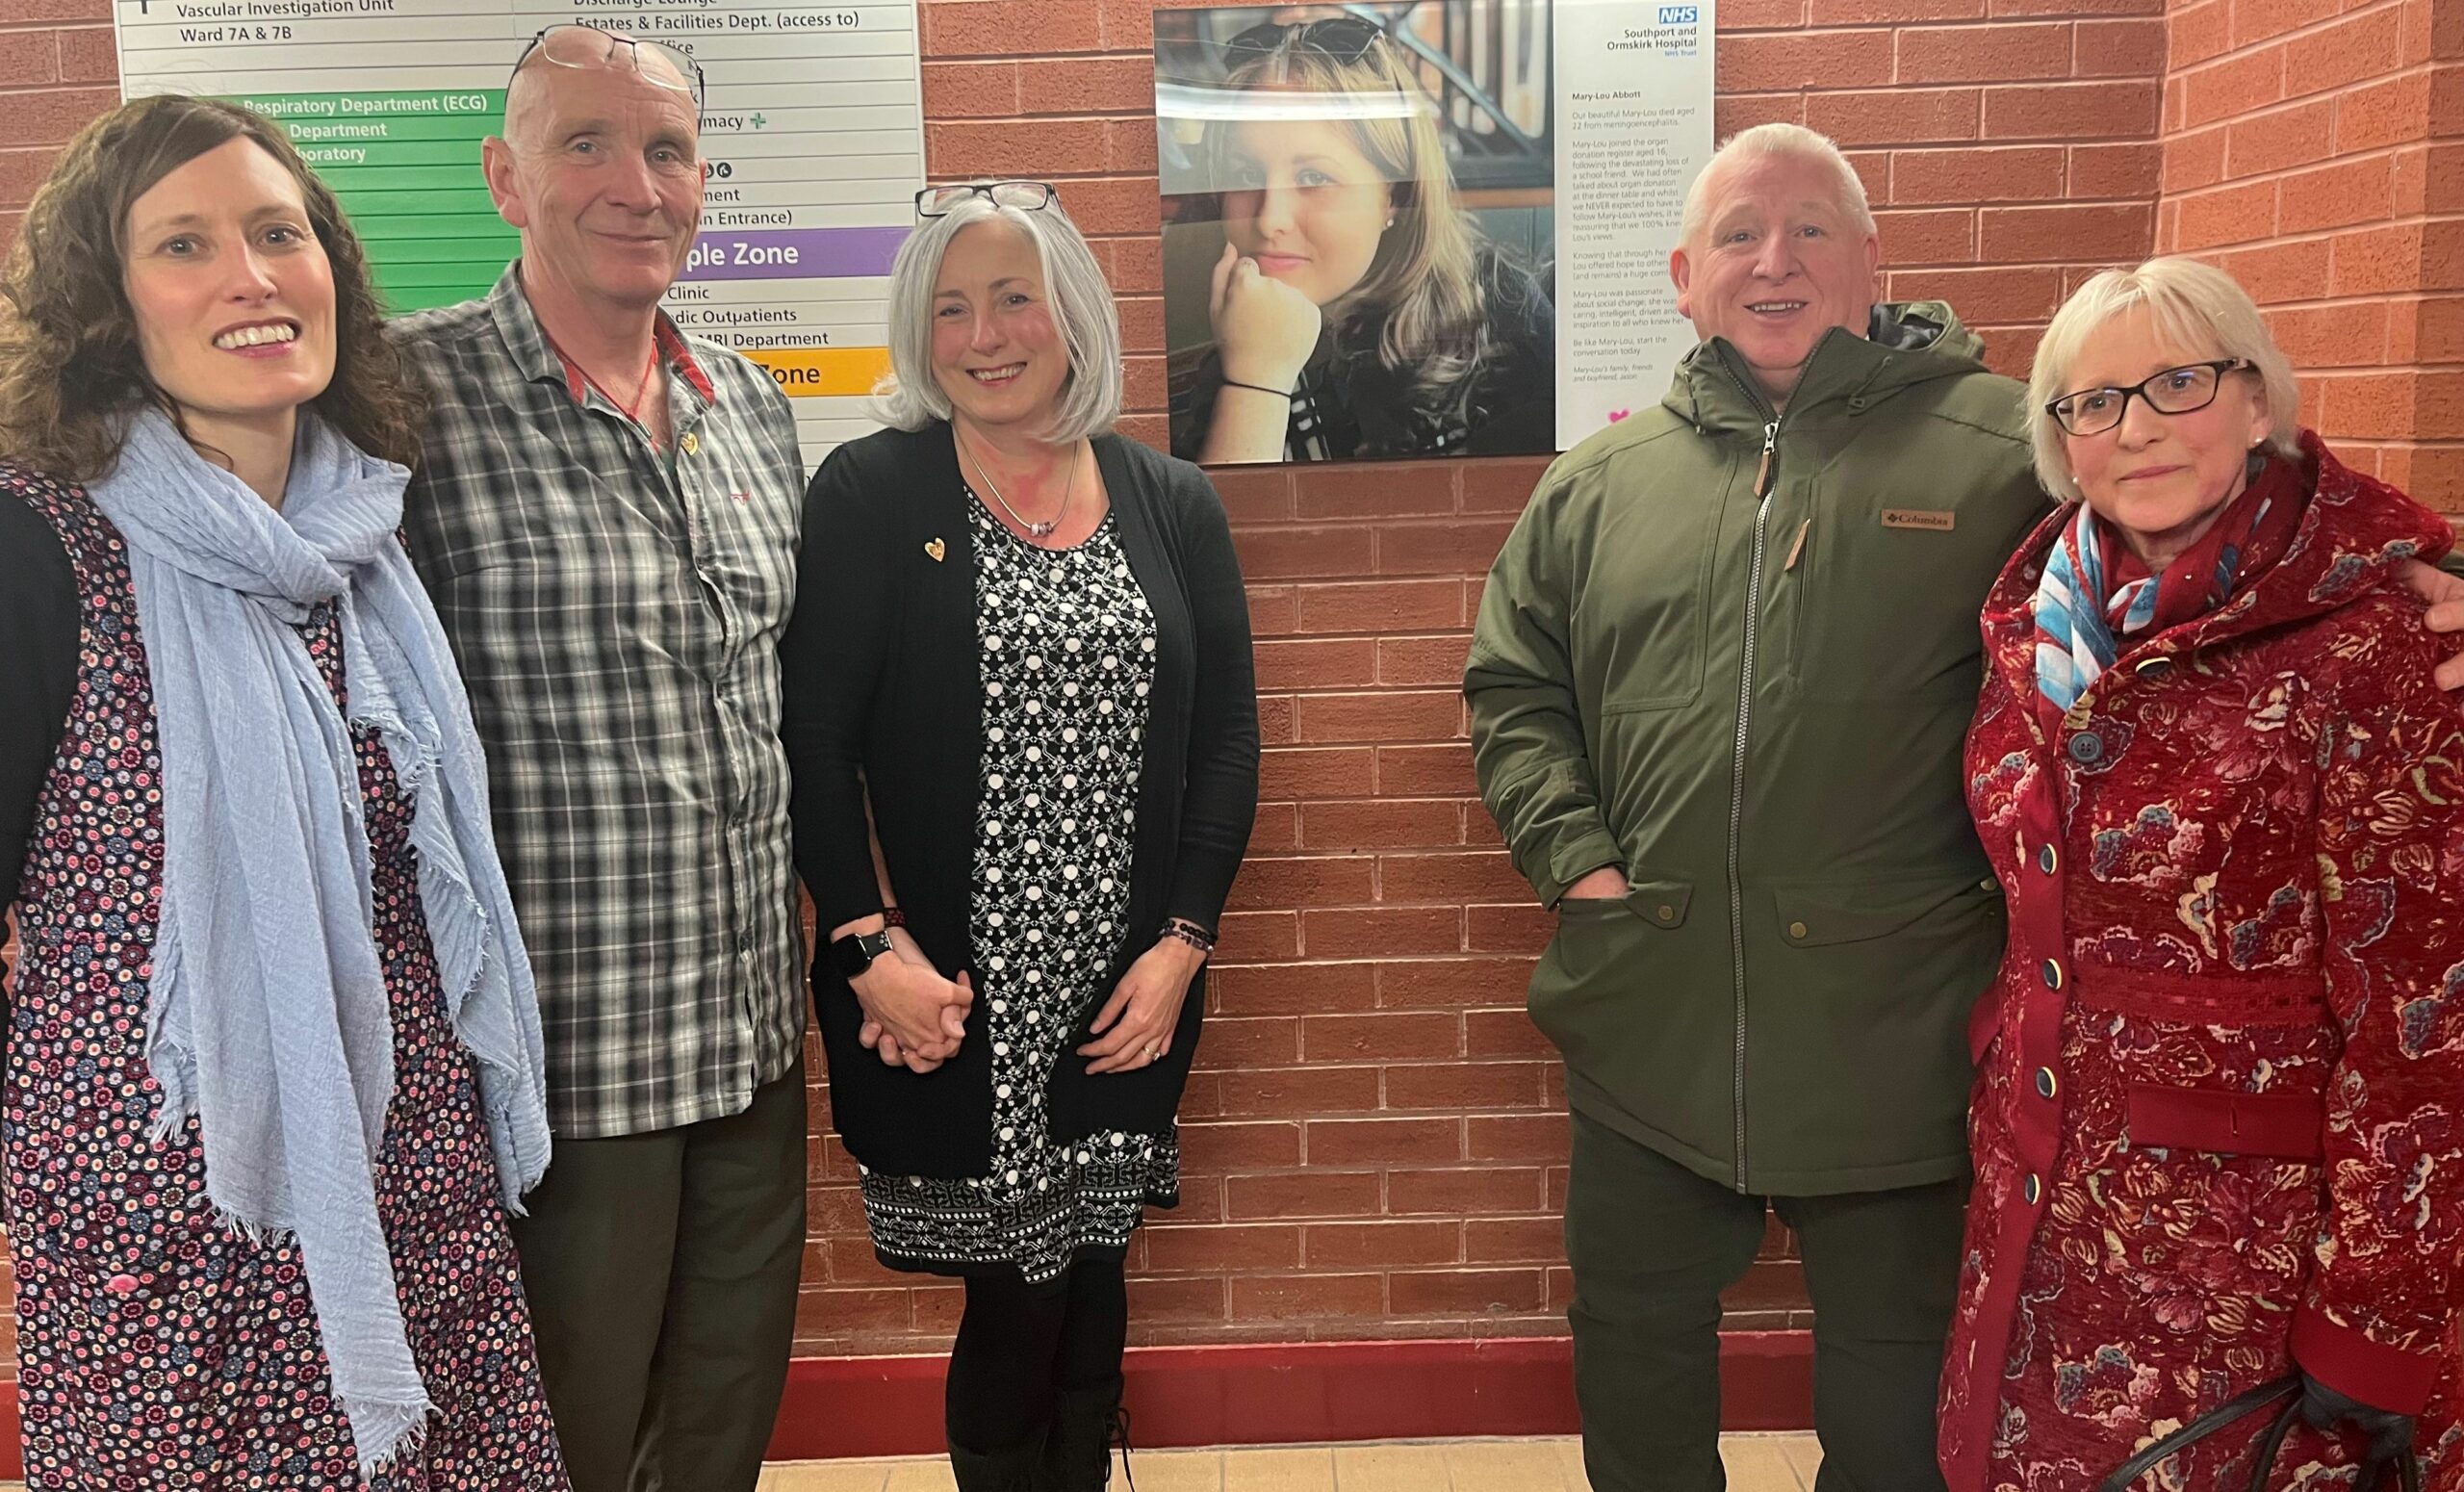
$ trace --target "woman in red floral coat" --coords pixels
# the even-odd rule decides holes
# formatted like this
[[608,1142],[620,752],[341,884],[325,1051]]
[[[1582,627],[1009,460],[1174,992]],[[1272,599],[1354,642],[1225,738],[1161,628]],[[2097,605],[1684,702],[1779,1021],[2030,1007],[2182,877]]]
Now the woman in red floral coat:
[[[1966,752],[1970,804],[2012,912],[2007,955],[1970,1028],[1980,1070],[1970,1119],[1976,1174],[1942,1406],[1940,1458],[1952,1492],[2083,1492],[2139,1449],[2246,1389],[2297,1373],[2305,1410],[2267,1486],[2371,1486],[2374,1473],[2347,1471],[2412,1445],[2436,1489],[2463,1489],[2455,1306],[2464,1208],[2464,720],[2432,682],[2439,649],[2394,567],[2449,547],[2447,526],[2390,487],[2348,470],[2291,421],[2297,386],[2248,297],[2219,270],[2162,259],[2089,281],[2048,328],[2032,383],[2039,472],[2068,503],[2036,531],[1991,591],[1983,621],[1989,677]],[[2261,1414],[2165,1462],[2141,1484],[2175,1492],[2246,1487]]]

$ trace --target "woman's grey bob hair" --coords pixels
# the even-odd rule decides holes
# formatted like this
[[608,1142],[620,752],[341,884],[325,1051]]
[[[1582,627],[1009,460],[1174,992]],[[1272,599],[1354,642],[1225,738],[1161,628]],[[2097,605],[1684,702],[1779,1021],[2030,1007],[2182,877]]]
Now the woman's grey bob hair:
[[937,281],[944,254],[957,235],[972,224],[995,219],[1014,225],[1034,244],[1044,281],[1050,313],[1067,355],[1070,370],[1052,423],[1041,436],[1058,444],[1110,431],[1120,414],[1123,400],[1122,345],[1116,303],[1089,244],[1055,197],[1040,210],[1003,207],[977,193],[937,218],[925,219],[900,247],[892,267],[886,311],[890,372],[874,392],[883,421],[910,432],[952,416],[952,405],[934,373],[932,349]]
[[2066,433],[2044,405],[2073,391],[2071,373],[2093,335],[2116,318],[2134,313],[2148,316],[2159,338],[2186,359],[2213,357],[2245,359],[2252,365],[2273,428],[2263,444],[2273,455],[2298,460],[2298,384],[2290,361],[2274,342],[2251,296],[2222,270],[2185,257],[2152,258],[2133,269],[2105,270],[2091,278],[2057,311],[2035,353],[2025,409],[2039,479],[2060,502],[2079,501],[2083,495],[2071,475]]

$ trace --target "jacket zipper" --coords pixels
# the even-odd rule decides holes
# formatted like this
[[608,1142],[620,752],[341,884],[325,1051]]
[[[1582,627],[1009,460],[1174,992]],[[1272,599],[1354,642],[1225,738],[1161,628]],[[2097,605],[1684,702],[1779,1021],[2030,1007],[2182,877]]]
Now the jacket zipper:
[[1776,442],[1781,421],[1776,417],[1767,424],[1754,490],[1758,502],[1753,540],[1734,747],[1727,862],[1735,1006],[1734,1086],[1735,1189],[1741,1194],[1748,1192],[1746,1096],[1747,1025],[1747,979],[1740,870],[1742,820],[1750,730],[1751,701],[1757,659],[1760,584],[1767,536],[1770,494],[1776,468]]

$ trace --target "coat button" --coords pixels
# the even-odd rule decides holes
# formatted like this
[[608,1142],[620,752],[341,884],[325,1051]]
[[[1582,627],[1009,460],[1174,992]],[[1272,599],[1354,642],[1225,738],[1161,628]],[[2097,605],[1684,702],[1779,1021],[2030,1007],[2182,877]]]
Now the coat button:
[[2102,759],[2104,748],[2101,739],[2095,733],[2083,731],[2072,737],[2068,744],[2068,753],[2073,759],[2082,763],[2093,763]]
[[1793,939],[1803,939],[1809,935],[1808,925],[1801,921],[1794,921],[1789,924],[1787,931],[1789,937]]
[[2064,973],[2059,962],[2050,958],[2042,962],[2040,973],[2043,981],[2048,989],[2057,990],[2063,988],[2064,980]]
[[1675,908],[1671,905],[1663,904],[1656,907],[1656,918],[1664,923],[1673,921],[1676,914]]
[[1995,878],[1989,876],[1979,880],[1979,889],[1989,891],[1997,889],[1999,885]]
[[697,433],[688,431],[681,438],[679,444],[683,453],[688,456],[698,453],[699,442]]
[[2038,860],[2038,867],[2041,873],[2048,875],[2055,873],[2058,865],[2058,856],[2054,845],[2048,844],[2040,848]]
[[2138,660],[2134,665],[2134,672],[2142,676],[2160,677],[2170,670],[2172,660],[2169,656],[2159,655]]
[[2040,1201],[2041,1194],[2041,1186],[2040,1178],[2032,1173],[2025,1177],[2022,1188],[2023,1198],[2027,1205],[2034,1206]]
[[2056,1095],[2058,1087],[2056,1075],[2050,1068],[2040,1068],[2035,1075],[2035,1085],[2037,1093],[2040,1097],[2050,1100]]

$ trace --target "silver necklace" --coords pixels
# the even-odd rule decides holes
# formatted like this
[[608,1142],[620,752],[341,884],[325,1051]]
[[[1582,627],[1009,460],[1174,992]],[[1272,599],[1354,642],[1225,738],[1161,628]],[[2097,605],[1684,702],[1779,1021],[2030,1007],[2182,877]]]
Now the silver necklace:
[[1079,468],[1077,452],[1073,450],[1069,479],[1065,489],[1064,501],[1051,522],[1031,522],[1026,520],[1006,501],[993,478],[991,470],[978,452],[969,452],[993,498],[1014,524],[1024,529],[1030,538],[1040,540],[1054,533],[1065,516],[1074,495],[1076,474]]

